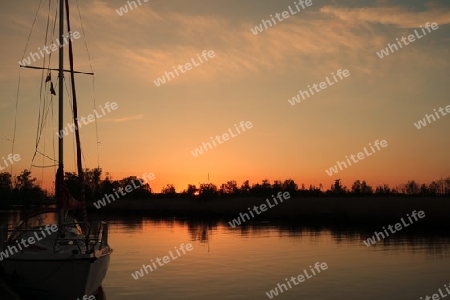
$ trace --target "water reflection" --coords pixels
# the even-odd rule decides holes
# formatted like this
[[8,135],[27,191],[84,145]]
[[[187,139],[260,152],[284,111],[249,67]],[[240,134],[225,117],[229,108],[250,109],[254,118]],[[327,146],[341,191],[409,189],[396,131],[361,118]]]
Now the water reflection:
[[[240,226],[233,228],[224,220],[200,220],[196,218],[160,218],[154,217],[136,216],[132,218],[120,216],[109,216],[114,218],[114,223],[119,224],[131,230],[143,230],[144,223],[154,226],[159,226],[163,225],[171,227],[179,227],[186,228],[192,241],[197,241],[203,244],[208,243],[216,235],[213,233],[219,230],[227,232],[229,234],[235,234],[245,238],[269,236],[269,232],[277,231],[279,237],[288,237],[294,239],[309,238],[313,243],[314,239],[319,239],[323,235],[330,235],[334,244],[340,245],[361,245],[365,247],[362,241],[372,236],[377,229],[373,227],[355,228],[339,225],[333,226],[307,225],[291,221],[287,222],[279,221],[248,222],[244,223]],[[438,258],[448,257],[450,253],[450,232],[433,230],[429,228],[426,230],[418,226],[417,229],[411,228],[397,232],[369,247],[369,250],[386,251],[397,251],[404,250],[409,251],[420,250],[424,250],[426,254]]]
[[[110,242],[115,251],[112,257],[110,269],[103,283],[112,299],[127,299],[131,296],[135,299],[180,299],[187,295],[197,299],[251,299],[264,298],[264,292],[289,274],[295,274],[315,261],[326,261],[330,266],[330,271],[301,289],[289,291],[283,298],[296,299],[316,295],[318,299],[344,299],[335,296],[332,290],[326,295],[315,294],[322,285],[344,286],[339,290],[348,289],[366,299],[388,299],[387,295],[410,285],[416,287],[399,299],[411,299],[423,293],[446,276],[448,268],[447,258],[450,250],[450,233],[421,227],[408,227],[367,248],[362,241],[373,235],[382,226],[372,227],[308,224],[289,221],[257,221],[247,222],[235,228],[231,227],[226,220],[169,217],[165,218],[151,217],[144,215],[123,216],[97,213],[91,215],[93,221],[105,219],[110,221]],[[152,259],[163,256],[174,247],[187,242],[193,243],[195,251],[136,281],[130,275]],[[370,280],[377,284],[378,297],[363,297]],[[0,212],[0,222],[16,220],[21,216],[19,211],[7,215]],[[107,299],[102,288],[97,291],[96,299]],[[428,276],[426,281],[421,281],[419,270]],[[393,280],[395,276],[395,284],[386,289]],[[0,290],[0,299],[14,299],[3,297]],[[206,279],[210,280],[208,285],[203,284]],[[233,286],[232,291],[226,286]]]
[[[324,234],[330,234],[333,240],[337,245],[348,244],[362,244],[362,241],[372,236],[376,230],[381,231],[381,228],[369,227],[358,227],[344,226],[337,224],[333,226],[323,226],[316,224],[306,225],[298,222],[268,221],[254,221],[246,222],[233,229],[226,220],[214,220],[193,218],[151,217],[143,215],[126,215],[94,213],[90,215],[92,221],[109,219],[112,226],[117,225],[131,232],[143,231],[144,223],[148,223],[152,226],[158,226],[163,225],[173,227],[186,227],[192,241],[197,241],[201,243],[208,243],[218,229],[224,230],[231,234],[236,234],[244,238],[256,236],[261,237],[275,230],[279,236],[286,236],[294,239],[306,237],[310,238],[319,237]],[[389,237],[377,242],[376,246],[370,246],[379,250],[414,250],[425,249],[429,255],[445,256],[449,253],[450,241],[450,232],[442,231],[436,231],[433,227],[426,230],[418,226],[397,232]],[[16,224],[27,211],[15,210],[13,211],[0,211],[0,224]]]

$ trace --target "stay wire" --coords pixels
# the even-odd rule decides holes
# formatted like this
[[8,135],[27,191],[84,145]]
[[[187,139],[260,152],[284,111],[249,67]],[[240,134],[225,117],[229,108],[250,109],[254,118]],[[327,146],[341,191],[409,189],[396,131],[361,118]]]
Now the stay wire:
[[[14,153],[15,143],[17,131],[17,122],[18,108],[19,98],[21,79],[21,68],[19,68],[19,76],[17,90],[16,94],[15,113],[13,132],[12,151],[12,153]],[[38,14],[40,10],[43,0],[40,0],[38,7],[36,11],[30,32],[28,36],[27,42],[23,52],[22,58],[22,62],[24,60],[25,54],[27,50],[30,43],[31,38],[37,19]],[[13,164],[11,164],[11,171],[10,173],[12,176],[13,172]]]

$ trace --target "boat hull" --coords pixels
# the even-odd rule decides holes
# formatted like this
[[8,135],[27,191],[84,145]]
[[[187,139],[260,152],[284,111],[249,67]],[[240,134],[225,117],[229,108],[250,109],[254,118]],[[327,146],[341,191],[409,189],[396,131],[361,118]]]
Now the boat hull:
[[10,286],[24,298],[59,300],[64,299],[81,299],[85,295],[91,295],[101,284],[106,275],[109,265],[111,252],[97,257],[91,257],[87,255],[54,255],[48,258],[32,259],[25,256],[12,259],[6,259],[1,262],[3,276]]

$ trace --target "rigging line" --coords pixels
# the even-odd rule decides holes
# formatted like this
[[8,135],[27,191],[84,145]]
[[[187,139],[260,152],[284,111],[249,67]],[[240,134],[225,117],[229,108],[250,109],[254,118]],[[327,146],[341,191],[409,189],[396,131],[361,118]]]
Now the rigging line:
[[39,168],[49,168],[54,167],[59,165],[55,164],[57,165],[49,165],[43,166],[32,164],[31,165],[32,167]]
[[[45,126],[46,115],[44,112],[45,108],[43,105],[42,110],[42,115],[41,124],[39,124],[38,125],[38,130],[37,134],[35,147],[35,151],[31,160],[31,163],[33,163],[36,156],[37,151],[42,135],[43,130],[44,132]],[[39,106],[39,118],[41,118],[41,111]],[[45,98],[45,93],[44,96]],[[45,119],[44,117],[45,114]],[[45,104],[45,101],[44,102]],[[40,128],[39,126],[40,125]]]
[[[97,156],[97,163],[99,169],[100,167],[100,153],[99,146],[100,148],[99,139],[98,120],[96,113],[95,116],[95,122],[96,138]],[[95,84],[95,78],[96,77],[92,76],[93,95],[93,102],[94,110],[97,108],[96,103]]]
[[34,21],[33,19],[32,27],[29,34],[26,46],[25,47],[23,54],[22,59],[23,60],[25,56],[25,53],[29,45],[31,38],[32,33],[36,22],[37,21],[37,17],[43,0],[41,0],[38,6],[38,8],[35,14]]
[[[45,92],[47,85],[43,78],[48,76],[44,72],[44,68],[46,64],[47,57],[44,54],[43,59],[41,77],[40,88],[38,116],[38,124],[36,132],[35,150],[37,150],[41,141],[42,135],[45,128],[46,120],[47,120],[45,112],[47,105],[47,95]],[[47,20],[45,34],[44,45],[47,45],[48,41],[50,24],[51,8],[51,1],[49,0],[48,7]],[[33,163],[35,157],[36,151],[33,156],[32,163]],[[50,65],[50,56],[48,62]],[[44,142],[45,144],[45,139]]]
[[[90,69],[93,74],[94,72],[92,65],[92,62],[87,42],[87,37],[85,32],[81,15],[80,6],[78,0],[76,0],[78,15],[79,15],[80,25],[84,38],[84,42],[88,58]],[[95,126],[96,134],[97,160],[98,168],[100,168],[100,163],[99,136],[98,123],[98,119],[96,115],[95,118]],[[93,104],[95,110],[97,108],[96,104],[95,83],[95,79],[93,75],[92,79],[93,95]]]
[[[12,149],[12,153],[14,153],[16,135],[17,131],[17,115],[18,111],[19,95],[21,79],[21,71],[19,68],[19,77],[16,95],[15,111],[15,115],[13,133]],[[30,43],[31,38],[36,22],[39,11],[42,4],[43,0],[41,0],[36,11],[34,19],[28,37],[27,42],[24,49],[22,57],[22,62],[23,60],[26,52]],[[13,173],[13,164],[11,164],[11,176]]]
[[[14,125],[12,143],[12,148],[11,153],[15,154],[14,153],[15,141],[16,137],[17,125],[18,105],[19,101],[19,95],[21,79],[21,69],[19,69],[19,73],[18,84],[16,94],[15,113],[14,121]],[[10,173],[12,176],[13,172],[13,165],[15,164],[11,164],[10,169],[11,169]]]
[[[42,168],[41,177],[41,181],[43,184],[44,180],[44,168]],[[46,145],[46,142],[44,138],[44,148],[43,150],[45,154]],[[43,157],[42,155],[42,165],[44,165],[45,159],[44,155]],[[31,172],[31,167],[30,170]]]
[[[50,107],[51,108],[53,109],[52,104],[53,106],[53,96],[51,96],[50,99],[51,99],[49,104],[48,105],[43,118],[43,125],[42,129],[40,133],[40,135],[41,137],[44,130],[46,122],[47,124],[48,115],[50,111]],[[36,147],[36,149],[35,151],[42,155],[46,156],[48,158],[57,162],[57,161],[45,155],[45,151],[44,149],[44,153],[39,152]],[[45,149],[45,145],[46,141],[44,138],[44,147]]]
[[58,161],[53,158],[50,157],[44,153],[43,153],[38,150],[36,152],[44,157],[45,157],[51,160],[56,163],[58,163]]
[[[44,94],[44,105],[42,108],[42,117],[41,121],[40,128],[38,128],[38,135],[36,140],[35,151],[32,158],[31,163],[33,163],[36,156],[37,150],[39,146],[47,121],[50,108],[52,108],[52,114],[53,112],[53,95],[50,95],[50,99],[47,105],[45,105],[46,101],[46,94]],[[45,144],[45,140],[44,138],[44,142]],[[53,121],[53,116],[52,119]]]
[[[54,39],[56,33],[56,29],[57,19],[58,8],[57,3],[55,6],[55,14],[53,19],[53,23],[52,38]],[[50,51],[49,57],[48,70],[50,67],[50,63],[53,51]],[[54,2],[56,3],[56,1]]]
[[81,28],[84,38],[84,42],[87,53],[90,69],[92,73],[94,73],[91,62],[91,58],[89,49],[87,43],[87,36],[86,36],[82,20],[81,16],[80,7],[78,1],[79,0],[76,0],[78,13],[79,15],[80,22]]
[[[44,122],[43,117],[41,114],[41,103],[42,105],[42,114],[44,113],[44,109],[46,101],[45,92],[44,93],[44,99],[42,99],[43,92],[43,88],[47,85],[44,82],[44,76],[46,77],[44,73],[44,69],[42,69],[41,74],[40,90],[39,101],[39,107],[38,124],[36,134],[36,143],[35,147],[37,148],[39,144],[41,134],[44,126]],[[50,20],[51,1],[49,1],[48,6],[47,20],[45,34],[44,45],[47,45]],[[44,54],[43,59],[42,67],[45,67],[46,57]]]

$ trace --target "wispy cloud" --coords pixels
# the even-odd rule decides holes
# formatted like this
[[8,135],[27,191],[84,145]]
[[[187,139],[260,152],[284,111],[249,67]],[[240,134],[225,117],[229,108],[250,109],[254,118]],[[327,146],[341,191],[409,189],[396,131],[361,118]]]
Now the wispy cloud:
[[354,23],[377,23],[387,25],[394,25],[403,28],[417,28],[427,22],[437,22],[439,25],[450,24],[450,10],[442,8],[434,8],[427,11],[410,11],[404,7],[387,7],[365,8],[347,8],[341,7],[323,6],[320,11],[324,13],[330,14],[342,20]]

